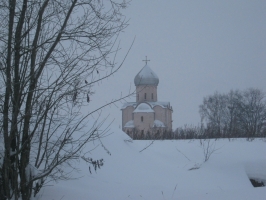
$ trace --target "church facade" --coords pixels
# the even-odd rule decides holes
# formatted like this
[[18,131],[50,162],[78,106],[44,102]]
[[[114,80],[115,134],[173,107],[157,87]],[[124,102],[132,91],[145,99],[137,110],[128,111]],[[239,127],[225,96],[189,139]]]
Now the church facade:
[[122,125],[123,131],[127,133],[130,137],[134,139],[134,134],[141,135],[141,139],[142,138],[149,135],[152,136],[159,135],[166,131],[172,131],[172,114],[173,110],[169,102],[164,102],[158,101],[157,91],[157,87],[159,83],[159,78],[151,69],[147,64],[146,60],[146,64],[135,77],[134,81],[136,88],[136,102],[128,102],[123,105],[121,109],[122,111]]

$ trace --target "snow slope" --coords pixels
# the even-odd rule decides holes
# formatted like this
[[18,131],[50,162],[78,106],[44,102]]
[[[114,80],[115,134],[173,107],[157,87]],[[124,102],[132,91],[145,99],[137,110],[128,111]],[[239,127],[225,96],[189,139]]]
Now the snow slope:
[[[99,142],[91,143],[87,150],[98,147],[87,155],[96,159],[104,158],[104,166],[99,170],[90,174],[87,164],[82,161],[75,163],[80,170],[72,175],[82,177],[79,179],[65,182],[53,183],[52,186],[48,186],[43,189],[37,199],[60,199],[64,200],[83,199],[103,200],[108,199],[172,199],[235,199],[251,199],[266,200],[266,187],[254,188],[251,184],[248,177],[257,178],[266,181],[266,140],[259,139],[249,142],[244,139],[237,139],[233,140],[223,139],[215,141],[211,139],[211,144],[215,145],[215,151],[207,162],[203,163],[203,150],[199,140],[155,141],[146,149],[141,152],[140,151],[149,145],[153,141],[138,141],[128,142],[129,137],[118,128],[109,136],[102,139],[102,142],[111,154],[110,156]],[[189,170],[194,167],[199,167],[199,169]]]

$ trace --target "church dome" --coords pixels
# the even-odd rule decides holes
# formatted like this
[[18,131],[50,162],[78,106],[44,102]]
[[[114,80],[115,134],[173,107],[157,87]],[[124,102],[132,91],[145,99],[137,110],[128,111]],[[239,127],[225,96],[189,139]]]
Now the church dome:
[[144,85],[153,85],[158,86],[159,80],[158,76],[154,73],[148,65],[145,65],[137,75],[136,75],[134,80],[135,86]]

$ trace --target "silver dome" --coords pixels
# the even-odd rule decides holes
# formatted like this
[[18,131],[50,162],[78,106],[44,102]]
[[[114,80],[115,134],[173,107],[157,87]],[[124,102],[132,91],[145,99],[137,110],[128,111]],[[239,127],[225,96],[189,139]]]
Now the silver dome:
[[135,85],[135,86],[144,85],[153,85],[158,86],[159,80],[158,76],[152,71],[148,65],[145,65],[135,77],[134,81]]

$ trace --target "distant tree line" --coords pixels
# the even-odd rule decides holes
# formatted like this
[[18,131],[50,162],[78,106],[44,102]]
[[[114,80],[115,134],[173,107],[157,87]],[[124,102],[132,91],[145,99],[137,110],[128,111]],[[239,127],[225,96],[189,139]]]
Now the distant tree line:
[[213,95],[204,98],[203,102],[200,106],[199,112],[201,117],[201,123],[204,130],[204,134],[208,137],[213,138],[221,138],[244,137],[250,138],[257,137],[266,137],[266,102],[265,95],[262,91],[258,89],[251,88],[243,91],[235,91],[231,90],[228,94],[220,94],[217,92]]
[[126,133],[134,140],[161,140],[170,139],[174,139],[174,132],[169,130],[163,130],[165,129],[157,130],[156,129],[154,130],[148,131],[144,133],[143,131],[135,129],[134,129],[131,131]]
[[201,122],[199,126],[188,125],[178,128],[174,131],[167,131],[165,130],[154,132],[144,134],[136,130],[132,132],[130,136],[134,139],[141,140],[149,140],[153,139],[157,140],[172,139],[195,139],[218,138],[247,138],[266,137],[266,100],[264,92],[258,89],[251,88],[243,91],[233,90],[226,94],[221,94],[216,92],[212,95],[208,96],[203,99],[203,103],[199,107],[199,113],[201,118]]

